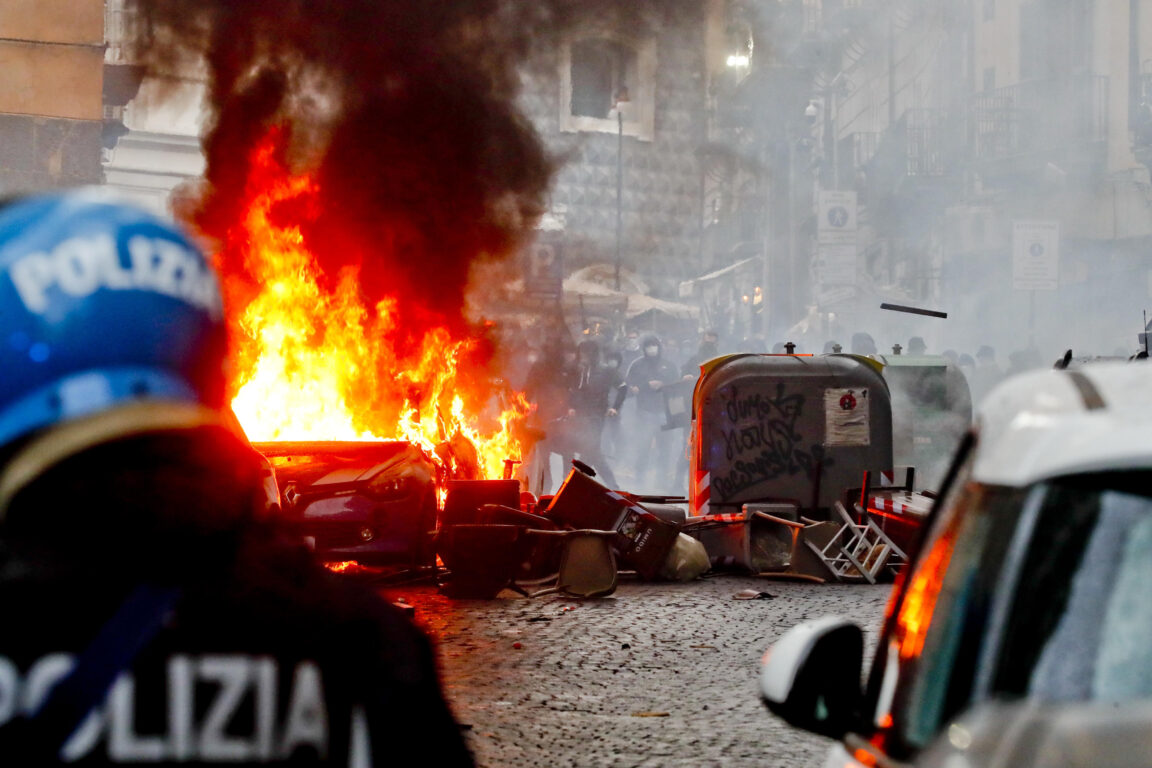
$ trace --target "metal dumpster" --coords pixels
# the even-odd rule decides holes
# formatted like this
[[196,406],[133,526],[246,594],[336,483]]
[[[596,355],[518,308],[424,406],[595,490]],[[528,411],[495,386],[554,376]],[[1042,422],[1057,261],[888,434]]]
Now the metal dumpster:
[[731,355],[706,363],[694,393],[691,459],[690,515],[695,517],[740,513],[746,503],[790,503],[803,515],[825,520],[833,503],[844,499],[847,489],[860,487],[863,471],[891,471],[893,461],[892,416],[888,387],[881,375],[879,362],[855,355]]
[[915,490],[938,489],[959,442],[971,424],[972,406],[970,391],[964,374],[945,358],[940,356],[872,355],[883,367],[882,374],[889,387],[892,405],[894,464],[916,467]]

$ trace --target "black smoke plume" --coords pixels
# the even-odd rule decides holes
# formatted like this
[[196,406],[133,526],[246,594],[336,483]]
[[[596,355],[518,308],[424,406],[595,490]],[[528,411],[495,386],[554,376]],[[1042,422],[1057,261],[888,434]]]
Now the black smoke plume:
[[191,210],[192,223],[204,234],[223,242],[239,216],[252,149],[274,126],[283,128],[281,154],[291,166],[315,174],[321,198],[304,224],[309,247],[332,280],[349,263],[362,263],[362,290],[369,301],[392,295],[415,338],[432,323],[460,327],[469,267],[476,258],[506,256],[530,233],[544,205],[555,164],[516,103],[521,69],[539,52],[549,50],[566,30],[590,21],[635,29],[638,23],[661,25],[701,4],[692,0],[138,0],[137,56],[157,70],[186,71],[189,61],[201,61],[207,78],[210,118],[203,140],[208,163],[205,182]]

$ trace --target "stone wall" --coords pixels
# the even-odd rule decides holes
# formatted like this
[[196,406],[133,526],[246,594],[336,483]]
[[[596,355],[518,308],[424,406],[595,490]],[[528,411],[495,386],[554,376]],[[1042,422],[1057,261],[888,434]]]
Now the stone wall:
[[5,0],[0,17],[0,139],[0,193],[100,182],[103,120],[104,0]]
[[103,177],[100,163],[102,122],[89,120],[75,120],[24,115],[0,114],[0,194],[64,186],[99,183]]
[[[624,135],[623,160],[621,251],[623,268],[640,273],[658,293],[673,294],[675,283],[700,273],[701,173],[697,152],[705,133],[707,102],[703,22],[657,33],[654,85],[654,129],[651,141]],[[614,263],[617,213],[618,134],[602,132],[569,133],[560,131],[561,91],[556,61],[545,61],[527,75],[522,104],[553,152],[564,160],[551,193],[552,210],[563,223],[566,266],[568,270],[596,262]]]

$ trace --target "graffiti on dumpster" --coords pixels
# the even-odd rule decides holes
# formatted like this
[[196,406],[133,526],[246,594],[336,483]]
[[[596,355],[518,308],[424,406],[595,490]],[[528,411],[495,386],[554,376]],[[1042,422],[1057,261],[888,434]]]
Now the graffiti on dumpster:
[[733,389],[730,398],[723,403],[720,433],[726,460],[722,470],[713,470],[712,486],[720,498],[729,498],[740,491],[764,481],[801,472],[810,476],[823,456],[823,447],[816,443],[805,451],[797,424],[806,403],[802,394],[785,394],[785,385],[779,382],[774,396],[763,392],[743,392]]

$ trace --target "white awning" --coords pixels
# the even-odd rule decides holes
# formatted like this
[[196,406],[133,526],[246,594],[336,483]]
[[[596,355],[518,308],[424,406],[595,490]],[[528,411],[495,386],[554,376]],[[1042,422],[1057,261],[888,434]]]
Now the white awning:
[[690,280],[681,282],[679,286],[679,294],[682,298],[694,295],[694,289],[697,284],[714,280],[736,271],[752,262],[759,261],[758,257],[749,257],[722,268]]

